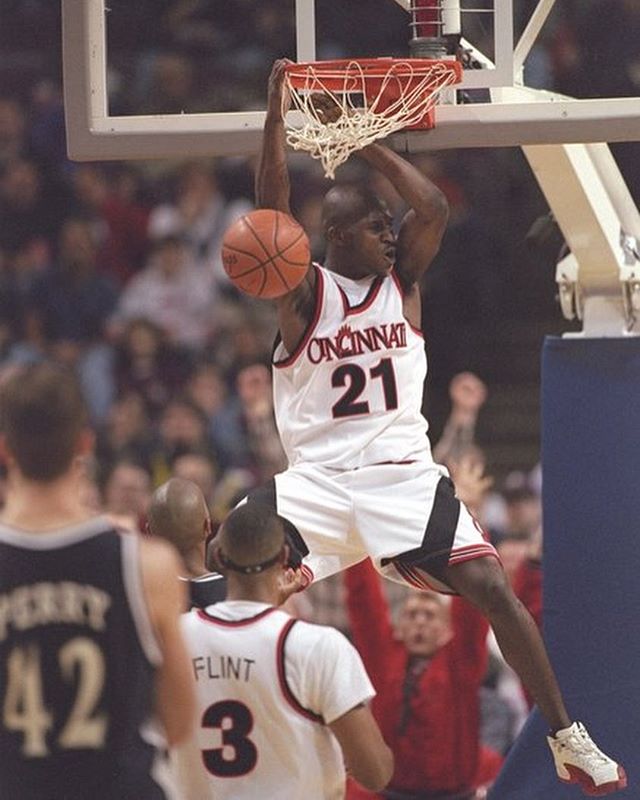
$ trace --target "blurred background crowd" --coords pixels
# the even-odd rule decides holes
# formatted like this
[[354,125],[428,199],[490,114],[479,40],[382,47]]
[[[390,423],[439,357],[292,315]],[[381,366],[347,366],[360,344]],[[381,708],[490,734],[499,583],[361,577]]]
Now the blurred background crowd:
[[[227,226],[252,206],[253,158],[173,162],[71,163],[66,159],[60,59],[60,8],[53,0],[0,0],[0,375],[21,363],[50,357],[77,368],[98,436],[98,454],[87,482],[87,502],[142,525],[152,489],[174,474],[198,482],[218,519],[238,497],[285,466],[273,418],[269,361],[275,327],[272,307],[239,295],[226,280],[220,261],[220,241]],[[541,524],[538,437],[539,349],[543,335],[569,329],[556,307],[554,269],[563,241],[519,149],[442,151],[413,159],[446,193],[452,212],[443,246],[424,283],[424,323],[430,366],[425,405],[437,458],[448,464],[461,494],[490,532],[509,571],[539,617]],[[277,57],[295,57],[293,0],[214,2],[197,0],[109,0],[108,25],[110,110],[114,115],[264,109],[270,64]],[[553,13],[527,64],[527,83],[578,97],[640,95],[640,5],[634,0],[565,0]],[[371,0],[319,1],[317,5],[318,58],[406,54],[408,17],[394,2],[379,2],[371,25]],[[486,710],[483,736],[499,755],[507,751],[526,710],[526,699],[493,650],[484,685]],[[328,183],[310,158],[291,156],[293,211],[310,235],[315,257],[321,260],[320,204]],[[336,578],[310,590],[305,614],[348,630],[343,581]],[[633,144],[613,148],[634,197],[640,199],[640,146]],[[368,176],[398,218],[403,206],[384,178]],[[478,15],[467,35],[482,49],[489,39],[488,15]],[[514,0],[516,35],[521,32],[536,2]],[[364,177],[356,156],[337,174],[340,180]],[[404,594],[388,591],[392,612],[402,614]]]

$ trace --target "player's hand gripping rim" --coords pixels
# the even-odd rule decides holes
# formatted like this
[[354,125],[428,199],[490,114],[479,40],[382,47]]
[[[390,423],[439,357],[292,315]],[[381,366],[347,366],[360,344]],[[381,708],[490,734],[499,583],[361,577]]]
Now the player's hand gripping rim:
[[268,91],[267,114],[280,114],[283,120],[291,106],[291,96],[285,80],[286,74],[286,66],[294,62],[289,59],[283,58],[275,61],[272,67],[268,83]]

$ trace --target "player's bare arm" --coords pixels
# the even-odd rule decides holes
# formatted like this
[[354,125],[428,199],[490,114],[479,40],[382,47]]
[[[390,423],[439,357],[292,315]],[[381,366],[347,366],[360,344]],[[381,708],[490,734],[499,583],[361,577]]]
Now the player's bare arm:
[[287,59],[280,59],[275,61],[269,78],[267,106],[263,138],[256,176],[255,185],[256,207],[261,208],[270,208],[290,214],[290,182],[286,156],[286,144],[284,122],[284,116],[291,105],[285,85],[285,67],[291,62]]
[[394,764],[393,754],[386,744],[369,708],[363,705],[359,705],[328,725],[341,746],[347,768],[352,776],[364,787],[373,792],[381,792],[392,778]]
[[395,269],[406,295],[405,302],[405,314],[411,323],[420,326],[420,296],[418,282],[437,254],[448,219],[448,203],[443,193],[415,167],[403,158],[386,147],[373,143],[360,151],[359,155],[387,178],[410,208],[403,220],[398,234]]
[[175,577],[183,571],[183,566],[173,548],[165,542],[157,540],[140,539],[143,588],[151,620],[161,650],[162,662],[158,668],[156,679],[156,709],[170,746],[184,742],[191,733],[195,716],[195,695],[191,664],[179,626],[179,618],[187,603],[185,586]]
[[[284,82],[286,65],[292,63],[287,59],[275,60],[269,79],[267,108],[262,145],[255,182],[256,207],[261,208],[270,208],[290,214],[290,182],[286,156],[286,145],[284,117],[290,105],[290,100]],[[284,346],[289,353],[295,350],[313,317],[315,305],[315,270],[309,269],[303,281],[293,291],[277,299],[279,328]]]

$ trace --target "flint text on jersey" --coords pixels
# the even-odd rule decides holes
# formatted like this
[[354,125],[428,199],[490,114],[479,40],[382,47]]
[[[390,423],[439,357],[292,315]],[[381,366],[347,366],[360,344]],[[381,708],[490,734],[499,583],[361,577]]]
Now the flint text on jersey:
[[195,678],[198,682],[201,678],[218,679],[233,679],[248,681],[250,677],[251,666],[256,662],[252,659],[220,655],[215,657],[207,656],[199,656],[192,659]]

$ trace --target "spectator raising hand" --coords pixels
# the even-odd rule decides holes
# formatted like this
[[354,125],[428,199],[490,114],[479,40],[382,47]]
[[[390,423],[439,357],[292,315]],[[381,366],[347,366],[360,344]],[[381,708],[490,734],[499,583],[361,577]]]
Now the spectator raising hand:
[[440,439],[434,448],[434,459],[447,464],[451,461],[459,460],[461,456],[474,442],[475,431],[478,415],[487,398],[487,387],[477,376],[470,372],[461,372],[452,379],[449,389],[451,404],[451,411]]
[[477,519],[482,519],[482,507],[488,491],[494,484],[493,478],[485,473],[485,466],[484,457],[476,447],[470,449],[456,461],[449,461],[449,467],[456,489],[456,496],[467,506]]

